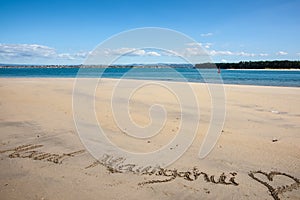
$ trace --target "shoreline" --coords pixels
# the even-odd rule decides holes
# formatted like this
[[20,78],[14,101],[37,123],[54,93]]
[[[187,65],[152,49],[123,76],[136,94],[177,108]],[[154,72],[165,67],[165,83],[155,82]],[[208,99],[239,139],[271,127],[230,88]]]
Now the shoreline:
[[[120,80],[139,81],[148,81],[153,82],[157,81],[160,82],[179,83],[183,83],[194,84],[205,85],[209,84],[216,85],[220,85],[219,83],[212,83],[194,82],[190,81],[192,82],[166,80],[161,80],[143,79],[125,78],[119,79],[121,78],[100,78],[98,79],[109,80],[113,81]],[[43,79],[47,80],[51,79],[60,80],[71,80],[75,81],[77,79],[97,79],[99,78],[93,78],[87,77],[89,78],[81,77],[83,78],[65,77],[0,77],[0,82],[1,80],[10,79],[17,79],[15,80],[22,79],[27,80],[31,79],[36,80],[43,80]],[[256,85],[238,84],[224,83],[221,85],[225,86],[247,87],[257,87],[276,88],[287,88],[300,89],[300,86],[282,86],[262,85]]]
[[[138,69],[136,68],[143,69],[160,69],[169,68],[178,69],[182,68],[183,69],[195,69],[202,70],[202,69],[206,70],[210,69],[212,70],[216,70],[219,68],[215,67],[204,68],[190,67],[168,67],[170,66],[164,67],[146,67],[148,66],[140,67],[132,67],[128,66],[116,67],[84,67],[80,66],[64,67],[65,66],[59,67],[38,67],[30,66],[26,67],[8,66],[0,66],[0,69],[108,69],[106,68],[115,69],[128,69],[126,68],[134,69]],[[300,69],[298,68],[260,68],[262,69],[254,68],[221,68],[221,70],[245,70],[270,71],[300,71]]]

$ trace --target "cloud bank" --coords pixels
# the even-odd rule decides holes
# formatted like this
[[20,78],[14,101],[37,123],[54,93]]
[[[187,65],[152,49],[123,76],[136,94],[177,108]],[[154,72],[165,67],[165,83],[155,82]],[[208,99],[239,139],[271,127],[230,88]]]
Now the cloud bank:
[[0,44],[0,57],[1,61],[4,60],[17,60],[22,59],[26,60],[33,59],[57,59],[72,60],[85,58],[88,54],[89,53],[84,52],[80,52],[72,54],[70,53],[59,53],[53,48],[47,46],[35,44]]
[[[228,59],[235,58],[238,60],[249,58],[256,59],[270,56],[270,54],[264,53],[254,53],[242,51],[218,50],[212,49],[213,43],[187,43],[183,49],[178,50],[170,50],[166,51],[151,49],[121,48],[117,49],[102,49],[101,52],[93,51],[95,52],[60,53],[54,48],[43,45],[35,44],[0,44],[0,63],[43,63],[43,62],[63,64],[65,62],[66,64],[71,63],[75,63],[79,64],[83,62],[86,57],[91,54],[99,55],[133,57],[131,58],[138,57],[145,58],[145,62],[149,58],[153,58],[152,61],[156,56],[158,62],[165,57],[174,57],[179,56],[183,57],[202,56],[209,56],[213,58],[219,58],[220,61],[224,62]],[[280,51],[272,55],[283,56],[289,55],[284,51]],[[298,52],[297,55],[300,55]]]
[[281,55],[279,56],[287,55],[289,53],[282,51],[280,51],[275,54],[277,55]]

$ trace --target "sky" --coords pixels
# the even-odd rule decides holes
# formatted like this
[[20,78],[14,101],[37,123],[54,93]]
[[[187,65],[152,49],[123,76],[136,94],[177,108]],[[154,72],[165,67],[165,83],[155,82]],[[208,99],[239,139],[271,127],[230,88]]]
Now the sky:
[[[265,60],[300,60],[300,11],[300,0],[256,0],[248,1],[232,0],[220,1],[212,0],[208,1],[196,0],[96,0],[84,0],[80,1],[72,0],[0,0],[0,63],[11,64],[82,64],[97,46],[113,36],[132,29],[147,27],[159,27],[174,30],[193,38],[199,46],[204,49],[213,62],[231,62]],[[125,55],[123,60],[124,64],[132,63],[171,62],[175,60],[170,55],[153,50],[130,49],[124,42],[124,47],[120,44],[119,49],[108,49],[107,53],[122,54],[126,48],[134,52],[130,55]],[[185,56],[199,53],[198,48],[193,48],[188,44],[182,51]]]

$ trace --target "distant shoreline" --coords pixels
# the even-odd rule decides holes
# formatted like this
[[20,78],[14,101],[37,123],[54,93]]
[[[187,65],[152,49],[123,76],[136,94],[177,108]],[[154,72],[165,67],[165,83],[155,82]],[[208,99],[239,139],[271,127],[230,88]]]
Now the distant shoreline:
[[[0,69],[27,69],[31,68],[40,69],[78,69],[82,68],[91,69],[99,69],[114,68],[112,69],[121,68],[146,68],[144,69],[151,68],[168,68],[166,67],[130,67],[126,66],[122,67],[116,67],[112,66],[104,67],[90,67],[84,66],[80,67],[72,66],[64,67],[66,66],[55,67],[51,67],[33,66],[20,67],[18,66],[12,66],[6,67],[0,66]],[[243,70],[248,71],[246,70],[257,71],[300,71],[300,68],[261,68],[257,69],[253,68],[236,68],[222,69],[221,67],[221,70]],[[200,69],[198,70],[205,69],[218,69],[216,68],[192,68],[195,69]],[[171,67],[174,68],[186,68],[184,67]]]
[[0,68],[170,68],[168,67],[175,68],[185,68],[208,69],[213,69],[217,68],[222,69],[233,69],[256,70],[300,70],[300,61],[290,61],[286,60],[280,61],[274,60],[276,61],[246,61],[248,62],[243,61],[236,63],[204,63],[192,65],[192,64],[167,63],[147,64],[139,64],[109,65],[111,66],[105,65],[85,65],[81,64],[77,65],[38,65],[16,64],[0,64]]
[[259,71],[263,71],[261,70],[266,71],[300,71],[300,69],[298,68],[286,68],[286,69],[284,68],[280,69],[276,68],[272,69],[272,68],[256,69],[248,68],[250,69],[221,69],[224,70],[244,70]]

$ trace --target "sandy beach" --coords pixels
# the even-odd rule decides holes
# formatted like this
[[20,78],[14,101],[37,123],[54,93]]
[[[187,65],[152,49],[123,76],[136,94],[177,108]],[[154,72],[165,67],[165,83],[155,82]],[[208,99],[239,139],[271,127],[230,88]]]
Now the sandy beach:
[[[81,142],[73,120],[72,97],[74,79],[62,78],[0,78],[0,199],[128,199],[276,199],[300,199],[300,88],[253,86],[224,85],[226,97],[226,117],[222,133],[215,147],[207,157],[201,160],[198,157],[199,149],[209,125],[211,115],[210,104],[210,94],[205,84],[195,83],[190,84],[197,95],[201,115],[197,135],[190,148],[174,163],[166,168],[158,169],[153,173],[143,173],[136,170],[119,170],[113,167],[114,159],[118,159],[109,154],[100,161],[96,161]],[[173,138],[180,125],[179,115],[180,111],[173,95],[163,92],[162,88],[150,85],[134,95],[130,104],[132,119],[141,126],[149,122],[148,108],[154,103],[164,103],[168,114],[165,125],[157,136],[144,140],[133,139],[123,134],[115,123],[110,105],[111,96],[116,80],[110,79],[102,79],[95,93],[95,112],[103,129],[108,133],[107,137],[117,145],[130,151],[145,152],[156,150]],[[139,80],[128,80],[132,82],[139,82]]]

